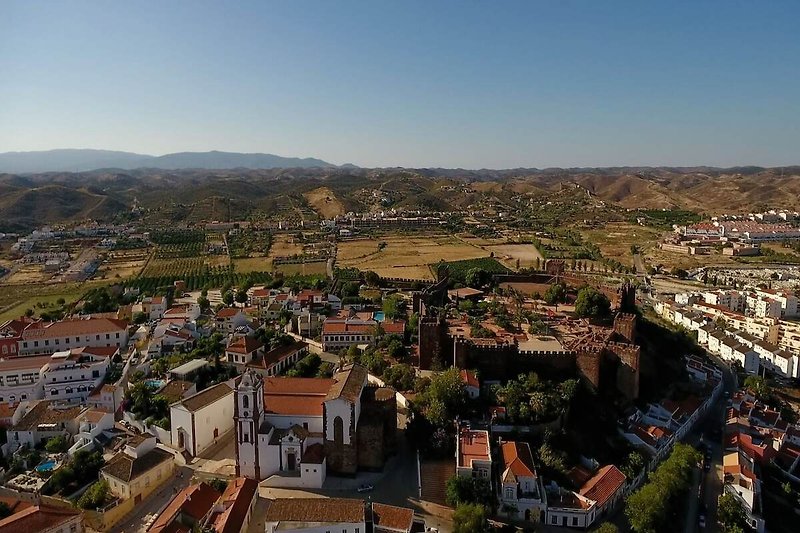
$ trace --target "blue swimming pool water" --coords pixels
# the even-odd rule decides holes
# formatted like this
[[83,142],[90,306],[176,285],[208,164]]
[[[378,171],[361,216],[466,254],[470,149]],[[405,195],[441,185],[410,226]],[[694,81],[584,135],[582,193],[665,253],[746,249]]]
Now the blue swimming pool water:
[[373,313],[373,318],[377,321],[381,322],[385,320],[385,316],[383,311],[377,311]]
[[154,379],[147,379],[149,380],[145,380],[145,385],[149,388],[156,390],[160,388],[166,383],[164,380]]
[[55,465],[56,464],[54,460],[49,460],[42,463],[35,468],[37,472],[45,472],[53,470],[53,469]]

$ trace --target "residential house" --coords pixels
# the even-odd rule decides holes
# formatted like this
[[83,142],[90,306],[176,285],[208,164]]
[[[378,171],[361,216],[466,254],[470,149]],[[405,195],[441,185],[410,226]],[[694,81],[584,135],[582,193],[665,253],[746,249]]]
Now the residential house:
[[175,467],[174,457],[172,453],[156,446],[156,438],[148,434],[142,434],[130,438],[124,448],[103,466],[100,472],[100,477],[109,483],[109,493],[123,500],[132,499],[136,505],[171,478]]
[[489,479],[491,483],[492,460],[488,430],[473,430],[462,426],[459,432],[456,442],[456,475],[464,477],[476,477]]
[[367,505],[367,517],[368,525],[371,522],[374,533],[411,533],[414,523],[414,511],[410,509],[375,502]]
[[204,482],[191,484],[175,495],[165,508],[159,513],[155,520],[147,529],[147,533],[177,533],[183,531],[189,531],[200,530],[206,518],[211,512],[214,505],[221,495],[218,491]]
[[477,399],[480,395],[480,383],[475,372],[476,371],[463,369],[460,372],[460,376],[467,394],[470,399]]
[[238,533],[248,529],[258,497],[258,481],[242,477],[231,479],[222,495],[217,501],[206,521],[207,527],[218,533]]
[[32,402],[22,402],[14,414],[12,427],[7,431],[8,440],[13,450],[23,445],[34,447],[45,443],[51,438],[59,436],[65,436],[69,442],[79,431],[80,417],[85,408],[81,406],[62,407],[53,402],[44,400],[37,400]]
[[601,468],[587,481],[583,485],[578,492],[582,496],[590,500],[595,502],[597,513],[595,516],[595,520],[608,514],[616,508],[622,499],[624,486],[626,481],[626,477],[615,465],[608,465]]
[[543,484],[535,469],[532,454],[528,443],[515,441],[505,442],[501,440],[500,445],[503,463],[503,470],[500,476],[499,490],[500,512],[505,515],[537,522],[544,520],[547,506]]
[[293,366],[298,361],[308,354],[308,344],[302,341],[298,341],[286,346],[280,346],[271,350],[259,358],[252,361],[247,364],[247,368],[252,370],[264,377],[280,375]]
[[239,365],[246,365],[263,355],[264,351],[264,344],[256,338],[245,335],[233,335],[230,339],[229,343],[225,350],[225,358],[228,363]]
[[238,308],[223,308],[217,312],[214,319],[214,323],[217,330],[227,334],[232,334],[237,328],[248,324],[247,316]]
[[339,498],[279,498],[269,502],[265,518],[265,533],[272,533],[317,533],[329,531],[337,533],[367,533],[365,506],[363,500]]
[[172,446],[195,457],[218,442],[218,440],[234,428],[234,391],[228,383],[220,383],[174,403],[170,407],[171,433]]
[[124,391],[123,386],[111,384],[99,384],[88,397],[87,401],[90,407],[115,414],[121,407],[124,396]]

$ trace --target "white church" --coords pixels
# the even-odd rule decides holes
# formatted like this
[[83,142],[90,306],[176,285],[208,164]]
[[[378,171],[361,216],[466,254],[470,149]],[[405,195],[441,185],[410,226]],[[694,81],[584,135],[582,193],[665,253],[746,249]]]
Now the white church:
[[355,365],[329,378],[313,378],[263,377],[249,369],[241,377],[236,390],[234,413],[236,441],[237,475],[259,480],[280,474],[282,486],[321,488],[328,472],[349,475],[355,474],[358,467],[357,435],[361,410],[361,395],[367,383],[367,372],[365,368]]

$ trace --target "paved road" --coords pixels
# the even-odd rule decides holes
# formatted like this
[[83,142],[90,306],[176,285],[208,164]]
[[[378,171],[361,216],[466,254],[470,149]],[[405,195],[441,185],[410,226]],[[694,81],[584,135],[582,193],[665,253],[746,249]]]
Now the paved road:
[[[703,442],[711,453],[712,457],[711,468],[709,472],[701,472],[702,494],[702,504],[694,505],[687,513],[686,532],[695,531],[689,528],[690,525],[695,526],[698,521],[699,512],[705,509],[706,521],[706,528],[702,531],[714,533],[718,531],[717,520],[717,499],[721,495],[723,484],[723,477],[722,460],[724,451],[721,440],[716,440],[711,436],[717,431],[722,432],[728,398],[736,389],[736,378],[726,363],[712,354],[708,354],[710,358],[723,372],[723,390],[728,393],[728,397],[723,393],[711,407],[705,417],[686,438],[686,442],[695,446],[699,444],[701,437]],[[693,490],[692,499],[697,502],[697,490]]]

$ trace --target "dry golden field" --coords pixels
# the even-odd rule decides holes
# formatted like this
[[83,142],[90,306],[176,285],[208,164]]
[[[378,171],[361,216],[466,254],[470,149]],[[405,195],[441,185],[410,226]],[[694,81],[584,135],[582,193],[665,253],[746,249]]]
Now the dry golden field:
[[[433,278],[428,265],[442,261],[454,261],[489,256],[489,252],[451,235],[433,235],[431,236],[391,236],[380,239],[361,239],[339,243],[337,251],[337,264],[342,267],[356,267],[362,270],[371,270],[384,277],[389,277],[431,280]],[[385,242],[386,246],[379,250],[380,242]]]

